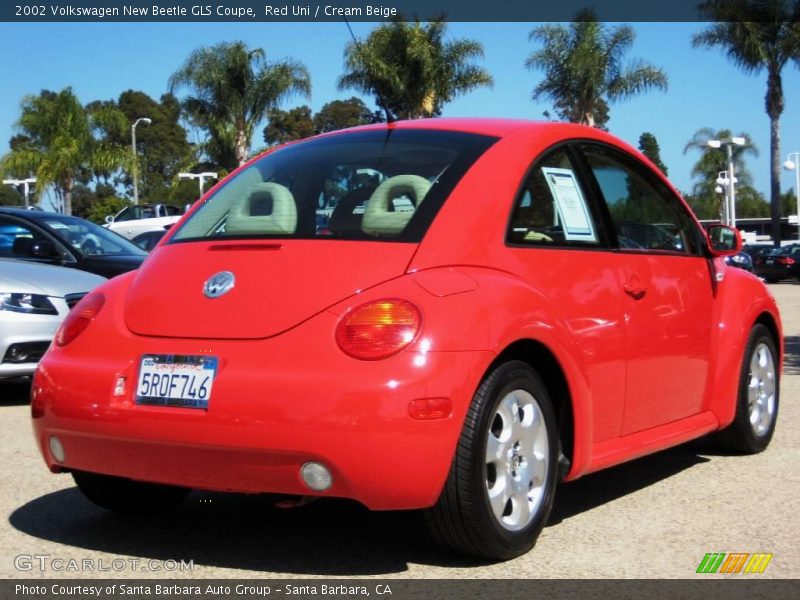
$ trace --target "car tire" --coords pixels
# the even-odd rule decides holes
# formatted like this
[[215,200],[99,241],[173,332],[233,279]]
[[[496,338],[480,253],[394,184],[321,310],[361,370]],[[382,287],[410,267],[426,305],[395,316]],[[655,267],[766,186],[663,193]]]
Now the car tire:
[[79,471],[74,471],[72,475],[75,482],[80,491],[92,502],[101,507],[112,511],[129,514],[149,514],[157,512],[164,512],[180,503],[189,493],[191,489],[173,486],[141,482],[123,478]]
[[743,358],[740,374],[734,421],[717,435],[717,441],[724,450],[742,454],[756,454],[767,448],[773,435],[778,414],[780,385],[779,377],[778,354],[773,336],[764,325],[756,324],[751,331]]
[[435,506],[425,512],[427,524],[434,539],[447,549],[463,554],[484,558],[506,560],[523,554],[533,547],[548,518],[554,502],[560,452],[556,416],[547,389],[538,373],[523,361],[510,361],[498,366],[483,381],[474,396],[468,411],[445,486]]

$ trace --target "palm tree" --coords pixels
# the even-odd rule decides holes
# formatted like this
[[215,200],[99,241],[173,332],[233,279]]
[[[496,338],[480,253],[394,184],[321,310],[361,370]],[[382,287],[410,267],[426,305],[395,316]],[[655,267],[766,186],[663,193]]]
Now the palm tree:
[[131,158],[127,148],[104,140],[101,135],[113,128],[124,126],[124,115],[117,111],[106,108],[90,111],[83,107],[71,89],[68,87],[57,93],[45,90],[37,96],[29,96],[23,99],[21,116],[17,124],[24,136],[18,136],[19,142],[0,161],[0,171],[11,173],[35,173],[39,189],[52,185],[65,214],[72,214],[72,194],[77,180],[87,179],[91,173],[109,172],[130,163]]
[[375,28],[363,43],[351,42],[345,48],[345,73],[339,80],[339,89],[353,88],[367,94],[374,94],[390,120],[392,113],[402,118],[420,118],[440,115],[444,105],[456,97],[480,87],[493,87],[493,79],[487,70],[473,64],[474,59],[483,58],[483,47],[478,41],[461,39],[445,42],[446,24],[441,17],[425,23],[396,21]]
[[567,121],[602,127],[607,119],[608,103],[623,100],[653,88],[666,91],[668,79],[662,70],[640,60],[633,61],[629,66],[623,65],[623,58],[635,39],[634,30],[628,26],[610,27],[597,21],[596,13],[591,9],[583,9],[577,13],[570,26],[550,24],[539,26],[530,32],[529,39],[541,42],[543,46],[528,57],[525,64],[529,70],[543,70],[546,78],[533,89],[532,99],[549,98],[559,116]]
[[789,0],[709,0],[700,7],[704,14],[717,22],[694,36],[692,42],[694,47],[719,47],[735,65],[750,75],[767,71],[766,111],[770,120],[770,201],[772,225],[772,238],[777,247],[780,243],[780,117],[784,109],[784,97],[782,83],[782,70],[790,60],[800,61],[800,2]]
[[[310,97],[311,87],[309,71],[301,62],[289,59],[273,62],[266,62],[264,49],[248,49],[243,41],[198,48],[194,50],[183,66],[169,78],[170,92],[185,85],[193,93],[183,100],[182,105],[192,121],[207,130],[211,138],[211,144],[221,156],[233,157],[239,166],[247,160],[255,127],[264,117],[269,109],[277,106],[294,93]],[[227,168],[234,168],[236,164],[221,164]]]
[[[699,150],[701,154],[690,175],[700,180],[694,185],[693,195],[713,195],[719,173],[728,170],[727,154],[719,150],[708,146],[707,141],[731,138],[734,134],[728,129],[716,130],[706,127],[698,130],[684,147],[683,153],[687,154],[690,150]],[[758,157],[758,148],[753,144],[748,133],[738,133],[737,137],[743,137],[746,141],[744,146],[732,145],[732,152],[737,188],[752,185],[752,177],[744,162],[747,156]]]

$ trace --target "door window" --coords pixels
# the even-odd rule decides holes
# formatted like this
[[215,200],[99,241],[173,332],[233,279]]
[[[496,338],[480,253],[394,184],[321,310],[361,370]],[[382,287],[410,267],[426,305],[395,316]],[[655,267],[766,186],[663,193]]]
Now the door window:
[[539,161],[529,173],[525,181],[514,209],[507,239],[509,243],[554,246],[596,246],[600,244],[600,235],[589,203],[567,152],[563,148],[552,152]]
[[620,249],[636,251],[665,251],[686,254],[698,254],[699,250],[696,225],[680,201],[666,185],[633,161],[619,152],[603,146],[584,144],[582,149],[607,205],[617,237]]

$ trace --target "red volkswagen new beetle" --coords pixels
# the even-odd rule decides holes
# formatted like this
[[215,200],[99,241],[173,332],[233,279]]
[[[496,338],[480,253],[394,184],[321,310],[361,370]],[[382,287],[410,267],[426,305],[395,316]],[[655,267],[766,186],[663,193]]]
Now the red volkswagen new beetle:
[[782,339],[780,317],[773,298],[758,279],[723,262],[742,245],[735,230],[719,226],[706,235],[670,183],[639,153],[603,131],[573,125],[502,120],[446,119],[395,123],[343,131],[284,146],[259,157],[216,186],[167,235],[138,271],[117,277],[82,300],[63,325],[36,373],[31,397],[35,436],[52,472],[71,472],[81,492],[100,506],[119,511],[160,510],[180,501],[191,488],[355,499],[373,510],[424,509],[434,537],[455,551],[492,558],[510,558],[531,549],[554,503],[555,484],[714,432],[722,445],[744,454],[763,451],[773,434],[778,408]]

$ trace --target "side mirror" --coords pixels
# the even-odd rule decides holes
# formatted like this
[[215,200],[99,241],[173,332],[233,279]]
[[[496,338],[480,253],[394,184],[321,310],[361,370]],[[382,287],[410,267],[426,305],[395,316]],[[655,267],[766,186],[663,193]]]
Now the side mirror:
[[58,252],[54,244],[49,240],[42,240],[33,243],[30,248],[30,256],[37,258],[53,258],[58,256]]
[[109,215],[105,217],[105,223],[110,224],[114,223],[114,217],[115,216]]
[[719,224],[709,225],[707,232],[711,254],[718,257],[733,256],[739,253],[742,247],[741,235],[737,229],[724,225]]

